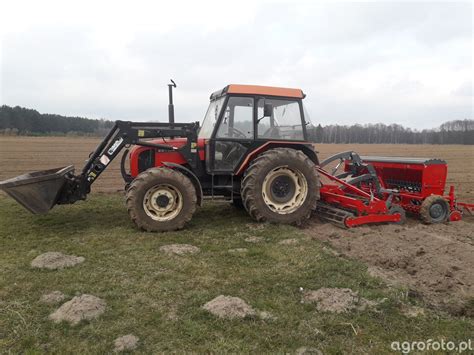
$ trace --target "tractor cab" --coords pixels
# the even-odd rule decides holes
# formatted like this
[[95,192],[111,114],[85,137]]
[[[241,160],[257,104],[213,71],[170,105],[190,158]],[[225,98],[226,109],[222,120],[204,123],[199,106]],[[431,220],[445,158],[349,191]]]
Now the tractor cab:
[[294,89],[246,85],[238,85],[232,84],[212,94],[210,98],[210,103],[198,134],[198,138],[205,141],[206,151],[206,172],[216,174],[227,174],[237,172],[240,164],[248,153],[269,142],[277,145],[283,142],[307,142],[306,123],[302,101],[305,96],[300,89]]

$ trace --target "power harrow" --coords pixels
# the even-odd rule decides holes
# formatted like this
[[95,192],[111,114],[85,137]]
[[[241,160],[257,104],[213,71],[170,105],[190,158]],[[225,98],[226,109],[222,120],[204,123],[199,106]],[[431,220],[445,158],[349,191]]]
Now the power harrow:
[[[317,207],[317,211],[320,216],[340,226],[348,228],[371,223],[394,223],[401,224],[405,222],[407,212],[418,217],[427,224],[461,220],[464,212],[472,216],[474,205],[457,201],[454,190],[454,186],[450,186],[448,194],[444,194],[447,175],[447,163],[441,159],[392,157],[360,156],[352,151],[346,151],[332,156],[320,163],[317,169],[320,175],[325,178],[320,189],[320,200]],[[335,163],[331,170],[327,168]]]

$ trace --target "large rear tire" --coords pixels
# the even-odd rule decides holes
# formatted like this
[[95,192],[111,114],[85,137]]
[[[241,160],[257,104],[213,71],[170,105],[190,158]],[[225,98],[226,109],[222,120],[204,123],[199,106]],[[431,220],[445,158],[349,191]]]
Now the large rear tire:
[[192,216],[196,209],[197,200],[196,191],[190,179],[180,172],[167,168],[162,167],[148,169],[140,174],[134,179],[126,193],[126,203],[128,212],[132,220],[138,228],[150,232],[164,232],[182,229],[187,222],[191,220]]
[[244,206],[252,218],[260,222],[268,222],[300,225],[309,218],[316,205],[319,198],[319,181],[315,165],[303,152],[289,148],[277,148],[265,152],[255,159],[247,170],[242,183],[241,194]]

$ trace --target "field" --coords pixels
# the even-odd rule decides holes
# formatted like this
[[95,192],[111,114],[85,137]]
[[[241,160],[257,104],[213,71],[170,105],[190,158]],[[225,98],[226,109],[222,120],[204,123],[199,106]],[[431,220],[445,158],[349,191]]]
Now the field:
[[[78,170],[82,167],[90,152],[94,150],[100,140],[96,138],[58,137],[0,137],[0,180],[15,176],[28,171],[41,170],[74,164]],[[449,166],[448,185],[455,185],[459,192],[459,197],[465,200],[474,200],[474,146],[452,145],[441,146],[437,145],[407,145],[329,144],[316,145],[321,160],[340,151],[353,150],[362,155],[376,155],[441,158],[447,161]],[[103,174],[93,187],[94,191],[110,192],[124,189],[119,169],[119,159],[117,159]]]
[[[304,228],[254,223],[244,212],[225,203],[210,203],[199,209],[185,230],[173,233],[149,234],[137,231],[129,221],[121,193],[92,193],[88,201],[69,206],[58,206],[45,216],[33,216],[7,197],[0,196],[0,353],[109,353],[113,351],[115,338],[132,333],[139,338],[137,353],[171,352],[269,352],[290,353],[319,350],[328,354],[355,353],[390,353],[393,341],[474,341],[474,222],[472,217],[460,222],[438,226],[424,226],[411,218],[406,226],[376,226],[344,231],[314,217]],[[0,139],[0,180],[28,171],[56,167],[72,163],[79,167],[97,144],[97,139],[8,137]],[[474,149],[463,146],[320,145],[318,149],[322,158],[338,151],[352,149],[362,154],[404,156],[433,156],[447,159],[449,166],[449,182],[458,187],[463,200],[474,201]],[[52,322],[48,317],[62,304],[47,304],[40,302],[41,295],[60,290],[65,296],[63,303],[77,295],[90,294],[101,298],[107,303],[105,311],[99,318],[73,325]],[[239,297],[256,310],[266,312],[266,316],[250,316],[243,319],[220,319],[201,307],[219,295]],[[345,287],[360,296],[358,305],[339,313],[329,311],[342,300],[335,293],[327,310],[309,301],[312,291],[322,288],[332,291]],[[61,270],[44,270],[32,268],[30,262],[40,254],[53,251],[84,257],[83,263]],[[120,190],[122,186],[118,165],[114,165],[98,181],[94,191],[107,192]],[[187,255],[169,255],[161,247],[179,243],[199,247],[199,252]]]

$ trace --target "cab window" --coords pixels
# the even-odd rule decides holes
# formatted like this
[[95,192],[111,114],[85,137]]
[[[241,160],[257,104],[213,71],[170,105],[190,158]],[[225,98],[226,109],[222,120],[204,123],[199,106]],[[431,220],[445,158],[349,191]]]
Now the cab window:
[[223,117],[216,135],[216,138],[247,139],[253,139],[253,112],[254,102],[253,98],[245,97],[230,97],[226,106]]
[[280,99],[259,99],[258,102],[257,118],[258,122],[258,138],[271,139],[298,140],[304,140],[303,127],[299,101]]

